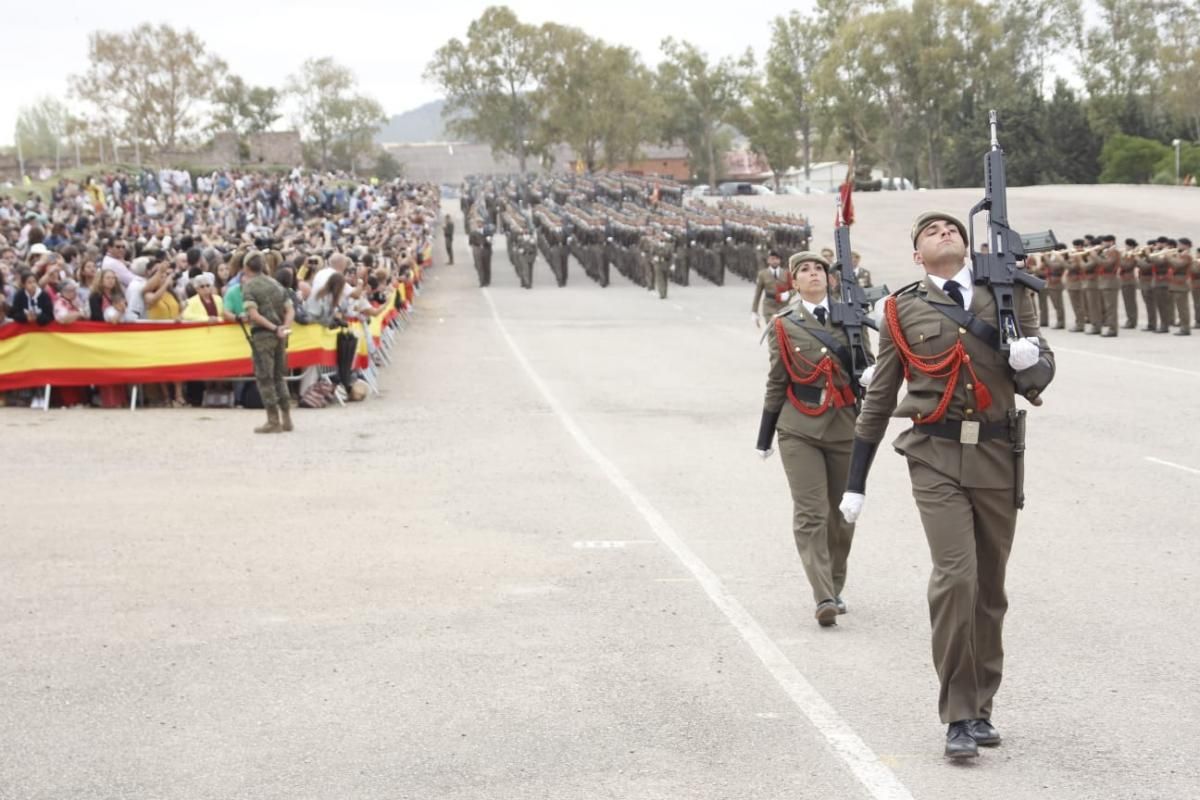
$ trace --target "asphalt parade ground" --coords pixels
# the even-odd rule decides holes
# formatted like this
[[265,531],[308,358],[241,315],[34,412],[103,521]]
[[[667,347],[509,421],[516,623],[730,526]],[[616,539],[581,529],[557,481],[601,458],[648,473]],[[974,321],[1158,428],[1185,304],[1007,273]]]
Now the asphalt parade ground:
[[[663,300],[617,275],[601,290],[572,259],[569,286],[559,289],[539,256],[532,290],[521,289],[497,239],[491,288],[479,289],[459,218],[455,265],[435,265],[376,399],[342,408],[297,412],[295,434],[254,437],[261,412],[200,409],[127,411],[2,409],[4,516],[0,538],[0,798],[411,798],[418,800],[773,798],[1186,798],[1200,786],[1200,672],[1195,654],[1200,603],[1200,340],[1124,330],[1114,340],[1051,329],[1059,376],[1029,419],[1026,498],[1009,567],[1005,678],[992,717],[1005,742],[966,766],[944,762],[925,596],[930,561],[901,457],[882,447],[871,475],[837,627],[820,630],[792,539],[788,487],[777,456],[763,463],[754,451],[768,357],[748,316],[753,286],[732,276],[719,288],[696,277]],[[1010,191],[1011,220],[1018,230],[1053,227],[1062,239],[1087,233],[1137,237],[1199,235],[1200,191],[1157,187],[1045,187]],[[978,191],[859,194],[852,241],[876,280],[897,287],[918,278],[906,240],[916,213],[933,207],[965,214]],[[832,197],[766,197],[763,204],[811,212],[818,247],[832,243]]]

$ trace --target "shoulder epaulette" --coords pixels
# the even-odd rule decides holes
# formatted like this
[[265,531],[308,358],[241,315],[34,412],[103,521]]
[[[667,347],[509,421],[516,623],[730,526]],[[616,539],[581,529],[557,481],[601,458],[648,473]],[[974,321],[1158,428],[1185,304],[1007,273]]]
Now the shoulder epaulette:
[[922,281],[916,281],[907,285],[903,286],[891,293],[891,296],[898,297],[903,294],[909,294],[914,292],[921,285]]

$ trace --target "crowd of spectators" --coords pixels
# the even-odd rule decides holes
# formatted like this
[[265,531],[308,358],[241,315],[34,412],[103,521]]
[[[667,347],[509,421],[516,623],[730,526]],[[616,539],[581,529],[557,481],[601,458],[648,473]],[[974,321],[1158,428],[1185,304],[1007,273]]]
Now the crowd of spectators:
[[[433,185],[358,180],[344,175],[306,173],[296,168],[289,175],[222,171],[196,176],[181,170],[117,172],[58,182],[47,199],[36,194],[0,196],[0,324],[33,325],[70,324],[82,321],[115,324],[173,321],[190,324],[245,321],[241,287],[243,261],[253,252],[263,253],[271,274],[291,292],[299,321],[339,327],[386,311],[400,283],[412,284],[438,218],[439,194]],[[183,405],[187,398],[167,387],[164,403]]]

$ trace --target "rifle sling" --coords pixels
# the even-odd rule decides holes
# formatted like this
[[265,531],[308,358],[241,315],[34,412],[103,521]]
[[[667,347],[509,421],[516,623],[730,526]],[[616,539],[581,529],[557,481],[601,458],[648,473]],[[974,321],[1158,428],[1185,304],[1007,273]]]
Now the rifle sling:
[[849,348],[836,341],[830,334],[823,330],[810,327],[802,328],[815,338],[839,359],[848,377],[853,381],[853,370],[852,357]]
[[956,304],[947,304],[931,302],[928,298],[923,298],[929,305],[956,323],[959,327],[964,328],[993,349],[1000,351],[1000,336],[998,330],[993,326],[977,317],[974,313]]

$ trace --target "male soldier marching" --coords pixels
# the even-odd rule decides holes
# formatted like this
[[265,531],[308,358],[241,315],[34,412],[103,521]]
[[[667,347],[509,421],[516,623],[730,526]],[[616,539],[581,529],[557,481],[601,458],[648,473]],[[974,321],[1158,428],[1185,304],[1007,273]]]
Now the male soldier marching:
[[1155,284],[1154,267],[1149,257],[1149,251],[1153,249],[1154,241],[1149,242],[1135,251],[1138,276],[1138,286],[1146,309],[1147,323],[1141,330],[1151,332],[1157,332],[1157,306],[1154,288]]
[[787,302],[792,295],[788,276],[781,266],[781,258],[777,251],[771,250],[768,254],[766,267],[758,272],[755,283],[755,292],[752,304],[752,319],[757,327],[761,326],[763,318],[770,320]]
[[865,289],[873,287],[871,272],[861,264],[861,255],[856,251],[852,251],[851,257],[857,282],[861,288]]
[[294,314],[292,302],[286,290],[274,279],[264,274],[265,259],[261,253],[253,252],[243,260],[243,266],[247,279],[243,285],[243,292],[245,312],[252,325],[250,340],[255,377],[268,418],[267,424],[255,428],[255,433],[274,433],[293,430],[288,390],[285,383],[286,366],[286,344]]
[[[995,330],[979,323],[997,319],[995,297],[983,286],[976,286],[970,265],[964,265],[966,229],[958,219],[938,211],[921,214],[912,227],[913,260],[927,272],[924,279],[887,298],[880,334],[879,353],[856,428],[846,493],[840,506],[847,521],[855,522],[862,511],[867,471],[892,415],[911,418],[915,425],[895,440],[894,447],[907,458],[913,493],[934,561],[928,591],[935,667],[940,681],[939,712],[948,729],[944,754],[950,758],[976,757],[979,745],[998,745],[1001,737],[990,722],[993,698],[1001,682],[1003,661],[1001,632],[1007,601],[1004,590],[1005,570],[1014,535],[1021,488],[1018,448],[1023,449],[1022,418],[1014,415],[1016,390],[1034,399],[1053,377],[1054,357],[1040,336],[1033,297],[1020,287],[1013,293],[1023,338],[1011,341],[1007,358],[999,349]],[[897,393],[907,381],[907,394],[897,407]]]

